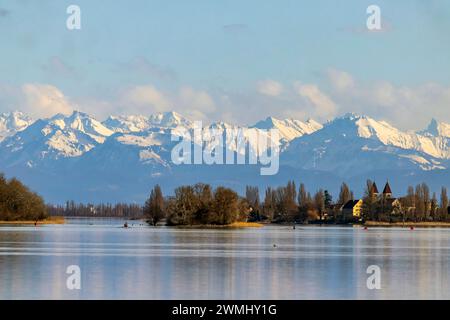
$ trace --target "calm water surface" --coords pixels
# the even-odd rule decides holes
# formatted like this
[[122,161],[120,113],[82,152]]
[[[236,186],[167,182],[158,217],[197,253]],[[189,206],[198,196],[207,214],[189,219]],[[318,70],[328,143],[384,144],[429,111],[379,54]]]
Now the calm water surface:
[[[424,229],[374,228],[367,230],[349,227],[299,227],[295,230],[289,227],[272,226],[256,229],[222,230],[218,229],[200,230],[196,229],[154,228],[136,223],[127,229],[122,228],[123,220],[71,219],[66,225],[48,226],[0,226],[0,299],[231,299],[450,299],[450,229]],[[66,286],[66,268],[70,265],[81,266],[82,290],[68,290]],[[368,290],[366,286],[368,265],[378,265],[381,269],[381,290]]]

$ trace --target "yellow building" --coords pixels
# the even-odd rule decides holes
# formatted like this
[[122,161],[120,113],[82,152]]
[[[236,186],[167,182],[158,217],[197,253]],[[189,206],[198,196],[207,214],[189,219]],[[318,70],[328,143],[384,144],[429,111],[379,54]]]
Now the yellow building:
[[363,206],[363,201],[362,199],[359,199],[355,200],[349,200],[342,208],[342,212],[344,219],[360,218],[362,214]]

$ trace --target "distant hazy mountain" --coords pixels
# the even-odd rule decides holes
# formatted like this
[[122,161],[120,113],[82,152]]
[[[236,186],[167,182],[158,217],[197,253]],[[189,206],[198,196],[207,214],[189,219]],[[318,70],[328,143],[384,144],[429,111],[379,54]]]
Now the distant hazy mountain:
[[[255,143],[249,139],[250,133],[270,129],[279,129],[281,153],[279,174],[272,176],[260,176],[259,166],[241,165],[174,165],[171,159],[171,150],[177,142],[171,140],[172,131],[184,135],[192,132],[193,122],[174,112],[162,113],[154,115],[112,116],[101,122],[84,113],[76,112],[69,116],[57,115],[51,118],[33,121],[21,112],[0,114],[0,169],[8,176],[18,176],[51,202],[62,202],[69,199],[94,202],[107,201],[142,202],[153,184],[159,183],[167,193],[180,184],[204,182],[214,185],[222,184],[243,191],[248,183],[262,187],[282,185],[289,179],[304,183],[313,190],[320,187],[336,192],[341,182],[346,180],[359,194],[366,179],[389,180],[395,191],[403,193],[408,185],[426,181],[436,190],[442,185],[448,185],[450,160],[450,125],[433,120],[426,129],[418,132],[400,130],[385,122],[354,114],[348,114],[322,125],[313,120],[303,121],[292,119],[279,120],[270,117],[246,128],[221,122],[209,124],[202,134],[208,136],[207,129],[215,129],[222,133],[228,133],[240,129],[247,129],[245,138],[254,150],[258,149]],[[228,143],[227,148],[234,153],[246,152]],[[214,147],[212,143],[206,143],[205,148],[209,150]]]

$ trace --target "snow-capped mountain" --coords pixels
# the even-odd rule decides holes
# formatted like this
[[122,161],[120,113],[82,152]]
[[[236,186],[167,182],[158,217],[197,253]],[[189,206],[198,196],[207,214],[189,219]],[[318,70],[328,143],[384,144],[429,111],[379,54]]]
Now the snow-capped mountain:
[[422,135],[436,137],[443,137],[450,138],[450,124],[439,122],[435,119],[432,119],[431,123],[429,125],[426,130],[420,132]]
[[280,120],[272,117],[269,117],[264,120],[260,121],[253,126],[253,128],[263,129],[264,130],[277,129],[279,133],[281,140],[281,146],[282,150],[286,147],[289,142],[290,141],[301,136],[310,134],[316,131],[321,129],[323,126],[319,123],[311,119],[310,119],[305,122],[299,120],[291,119]]
[[181,115],[175,112],[166,112],[164,113],[160,113],[153,115],[151,115],[149,119],[149,123],[152,127],[173,128],[182,126],[185,127],[190,127],[192,124],[192,122]]
[[115,132],[126,133],[137,132],[141,132],[148,129],[150,125],[149,124],[149,118],[141,115],[131,115],[129,116],[109,116],[102,124],[106,127]]
[[289,141],[306,134],[310,134],[316,131],[321,129],[323,126],[319,123],[311,119],[310,119],[305,122],[299,120],[291,119],[280,120],[273,117],[269,117],[264,120],[260,121],[251,127],[268,130],[269,129],[278,129],[280,133],[280,136]]
[[369,117],[352,114],[347,114],[328,123],[321,129],[311,134],[294,140],[283,155],[283,162],[298,168],[339,172],[343,175],[351,175],[372,170],[411,169],[431,170],[436,169],[446,169],[450,154],[449,141],[447,137],[411,132],[404,132],[395,128],[385,121],[377,121]]
[[[393,187],[425,181],[437,188],[450,181],[450,125],[433,120],[427,128],[419,132],[399,130],[385,121],[379,121],[363,115],[348,114],[322,125],[313,120],[303,121],[291,119],[281,120],[270,117],[249,127],[222,122],[216,122],[205,126],[202,131],[204,150],[211,152],[217,146],[214,135],[225,137],[225,154],[244,154],[250,150],[258,150],[258,155],[265,151],[254,139],[255,134],[265,134],[270,129],[278,129],[280,141],[273,141],[281,147],[279,174],[272,176],[260,177],[259,166],[215,165],[174,165],[171,152],[178,141],[172,139],[173,135],[184,136],[193,134],[196,123],[175,112],[160,113],[155,115],[111,116],[102,122],[82,112],[75,112],[69,116],[59,115],[33,122],[25,115],[17,113],[0,115],[0,129],[5,138],[0,143],[0,171],[4,171],[7,176],[18,176],[50,201],[61,202],[68,199],[83,201],[142,201],[152,184],[159,183],[169,191],[181,184],[200,182],[225,185],[242,191],[247,184],[263,187],[283,184],[289,179],[294,179],[314,188],[327,188],[331,191],[337,189],[343,180],[360,187],[367,178],[388,178]],[[242,149],[232,142],[232,138],[240,131],[248,149]]]
[[60,114],[54,116],[48,119],[40,119],[14,135],[6,138],[0,144],[0,161],[6,166],[27,164],[30,168],[37,163],[46,160],[57,160],[61,158],[77,157],[92,149],[99,144],[103,143],[107,137],[113,134],[113,131],[105,127],[98,121],[86,114],[75,111],[72,115],[68,116]]
[[175,128],[180,126],[188,128],[192,127],[192,122],[175,112],[167,112],[163,113],[159,113],[150,116],[138,115],[110,116],[101,124],[115,132],[125,133],[142,132],[154,128]]
[[16,112],[0,113],[0,142],[4,140],[5,138],[13,135],[27,128],[33,122],[30,117],[26,116],[22,112],[14,111]]

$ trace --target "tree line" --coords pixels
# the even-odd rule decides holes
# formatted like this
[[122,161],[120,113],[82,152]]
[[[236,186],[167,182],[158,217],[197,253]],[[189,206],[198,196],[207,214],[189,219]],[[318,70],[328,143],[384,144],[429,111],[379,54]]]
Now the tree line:
[[[342,183],[336,202],[328,190],[320,189],[311,194],[302,183],[297,189],[295,181],[289,181],[286,185],[275,188],[267,187],[262,198],[257,186],[246,186],[245,196],[241,197],[233,190],[223,187],[219,187],[214,190],[207,184],[198,184],[191,186],[183,186],[176,189],[174,196],[164,197],[160,187],[156,185],[151,191],[150,195],[145,204],[143,212],[151,224],[155,225],[165,219],[168,225],[227,224],[238,221],[263,221],[277,223],[314,223],[321,222],[338,223],[342,221],[343,206],[351,200],[355,200],[354,193],[346,183]],[[367,220],[392,222],[399,221],[450,221],[448,211],[449,201],[446,188],[442,187],[439,201],[435,192],[431,194],[429,187],[424,183],[420,184],[415,187],[408,187],[406,195],[398,198],[387,198],[381,194],[374,194],[372,181],[368,179],[363,198],[362,219]],[[399,206],[392,206],[393,201],[398,201]]]
[[48,215],[44,201],[39,195],[31,191],[24,185],[20,181],[15,178],[8,180],[0,172],[0,220],[6,221],[29,220],[40,220],[45,219]]
[[166,220],[167,225],[227,225],[239,221],[246,221],[249,213],[249,207],[246,199],[241,197],[234,191],[228,188],[222,187],[218,187],[213,190],[211,185],[199,183],[191,186],[182,186],[175,189],[174,196],[165,198],[162,193],[160,186],[156,185],[152,190],[144,206],[144,214],[148,219],[151,224],[156,225],[162,220]]
[[[260,197],[259,188],[255,186],[247,186],[244,198],[240,196],[234,191],[224,187],[217,187],[214,191],[210,185],[201,183],[191,186],[182,186],[176,189],[173,196],[165,198],[162,193],[160,186],[156,185],[152,190],[144,206],[144,214],[151,224],[155,225],[165,218],[167,225],[197,225],[202,224],[225,225],[235,222],[243,221],[250,222],[257,221],[280,222],[304,222],[322,218],[333,205],[332,195],[326,190],[319,190],[313,195],[306,191],[305,185],[301,183],[298,192],[294,181],[289,181],[286,186],[282,186],[275,189],[270,187],[265,190],[265,196],[262,202]],[[339,197],[339,201],[345,202],[353,198],[353,194],[347,185],[343,183]]]
[[51,216],[81,217],[121,217],[130,219],[143,217],[143,210],[142,205],[136,204],[119,203],[114,205],[109,203],[105,204],[88,204],[76,203],[73,201],[67,201],[65,205],[48,205],[47,210]]
[[[302,223],[316,221],[322,221],[333,213],[335,209],[335,204],[332,195],[328,190],[320,189],[313,194],[307,190],[304,184],[300,184],[298,190],[294,181],[289,181],[286,186],[281,186],[277,188],[267,187],[264,194],[264,200],[260,203],[259,187],[251,186],[246,186],[246,198],[251,208],[251,214],[250,219],[255,220],[267,220],[271,222],[297,222]],[[340,190],[337,203],[346,203],[355,197],[347,184],[343,183]]]

